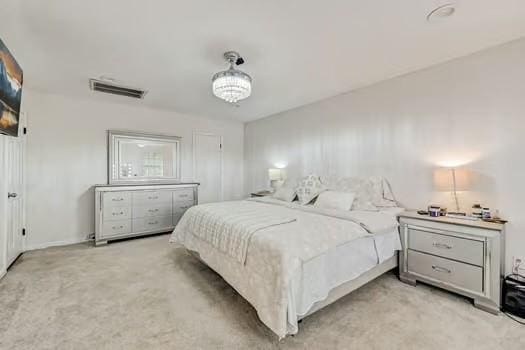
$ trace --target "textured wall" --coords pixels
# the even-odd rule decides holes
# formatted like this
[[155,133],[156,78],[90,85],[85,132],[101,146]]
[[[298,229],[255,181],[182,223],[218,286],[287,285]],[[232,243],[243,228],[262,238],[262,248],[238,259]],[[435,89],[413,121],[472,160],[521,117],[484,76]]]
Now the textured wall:
[[452,206],[449,194],[434,192],[432,176],[435,168],[441,165],[460,165],[474,173],[476,178],[471,191],[459,193],[464,207],[470,207],[475,200],[500,211],[510,222],[507,228],[507,270],[513,255],[525,256],[525,218],[523,206],[525,198],[525,165],[522,157],[525,147],[525,43],[524,39],[424,70],[247,124],[245,128],[245,192],[267,187],[267,169],[278,163],[288,163],[287,172],[291,178],[313,172],[322,175],[383,175],[388,178],[398,199],[407,208],[422,208],[431,202]]

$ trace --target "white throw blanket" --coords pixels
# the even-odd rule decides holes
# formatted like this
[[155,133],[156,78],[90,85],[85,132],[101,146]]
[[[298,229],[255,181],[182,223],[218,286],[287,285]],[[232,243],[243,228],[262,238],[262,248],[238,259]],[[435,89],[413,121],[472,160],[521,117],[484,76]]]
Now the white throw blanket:
[[192,234],[207,242],[220,251],[234,258],[242,264],[245,264],[248,247],[251,238],[253,234],[262,229],[295,221],[295,218],[283,215],[280,209],[269,206],[261,206],[251,202],[236,202],[211,203],[197,206],[187,211],[178,224],[175,230],[184,231]]

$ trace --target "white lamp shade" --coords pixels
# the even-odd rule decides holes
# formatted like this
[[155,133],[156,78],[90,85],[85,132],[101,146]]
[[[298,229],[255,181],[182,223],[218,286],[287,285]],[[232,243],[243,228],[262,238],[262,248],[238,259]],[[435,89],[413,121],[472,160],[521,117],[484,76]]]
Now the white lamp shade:
[[281,169],[273,168],[269,168],[268,171],[269,180],[274,181],[278,181],[282,180],[282,173]]
[[471,186],[471,174],[468,170],[460,168],[439,168],[434,171],[434,186],[436,191],[440,191],[445,192],[454,191],[454,177],[456,186],[455,191],[468,191]]

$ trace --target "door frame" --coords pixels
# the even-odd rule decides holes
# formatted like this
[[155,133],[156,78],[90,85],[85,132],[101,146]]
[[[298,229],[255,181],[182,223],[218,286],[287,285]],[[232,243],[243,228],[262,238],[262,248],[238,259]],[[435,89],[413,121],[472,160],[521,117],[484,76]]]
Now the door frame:
[[[7,181],[0,181],[0,250],[1,248],[0,257],[0,279],[6,274],[7,270],[7,220],[5,220],[7,213]],[[0,135],[0,176],[2,179],[6,179],[7,172],[6,168],[7,161],[6,157],[7,139],[8,136],[4,135]]]
[[[9,191],[7,181],[0,181],[0,218],[4,218],[0,222],[0,248],[3,252],[0,255],[0,279],[6,274],[8,268],[7,243],[7,218],[8,200],[7,196]],[[21,166],[22,168],[21,175],[22,186],[21,191],[23,192],[20,200],[22,223],[22,228],[26,228],[27,221],[26,216],[26,208],[27,170],[27,138],[23,131],[27,125],[27,115],[24,111],[20,113],[19,137],[21,142],[22,162]],[[7,167],[9,147],[8,145],[10,136],[4,135],[0,135],[0,171],[0,175],[2,179],[7,179],[8,173]],[[27,236],[21,236],[21,253],[25,252],[27,244],[26,239]],[[9,264],[11,265],[18,257]]]
[[192,174],[193,181],[197,182],[196,177],[197,163],[196,154],[197,136],[214,136],[219,138],[220,145],[221,145],[219,154],[220,156],[220,185],[219,196],[220,196],[219,200],[222,201],[224,200],[224,176],[223,153],[223,136],[218,134],[206,132],[193,131],[193,136],[192,145],[192,149],[193,157],[192,155],[193,163],[193,176]]

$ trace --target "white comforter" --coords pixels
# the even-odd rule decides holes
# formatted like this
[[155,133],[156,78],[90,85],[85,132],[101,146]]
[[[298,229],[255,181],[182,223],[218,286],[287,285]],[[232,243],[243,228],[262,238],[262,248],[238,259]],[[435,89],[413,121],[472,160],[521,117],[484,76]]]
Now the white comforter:
[[[258,207],[261,213],[278,210],[283,218],[295,218],[292,222],[261,228],[251,235],[247,249],[245,264],[220,249],[211,242],[203,239],[207,234],[196,232],[200,227],[188,225],[192,217],[201,210],[199,205],[188,210],[175,229],[170,240],[181,244],[188,249],[199,253],[201,259],[217,272],[245,298],[254,306],[261,320],[281,338],[297,332],[297,312],[293,291],[299,288],[293,284],[302,283],[296,277],[303,264],[329,251],[354,240],[376,233],[388,231],[398,226],[394,215],[377,212],[347,212],[320,210],[309,207],[300,206],[270,199],[257,199],[259,200],[232,202],[240,206]],[[323,284],[324,279],[319,277],[315,295],[309,296],[311,305],[320,300],[319,295],[327,295],[334,286]],[[226,206],[231,206],[231,202],[206,204],[206,211],[216,207],[219,212]]]

